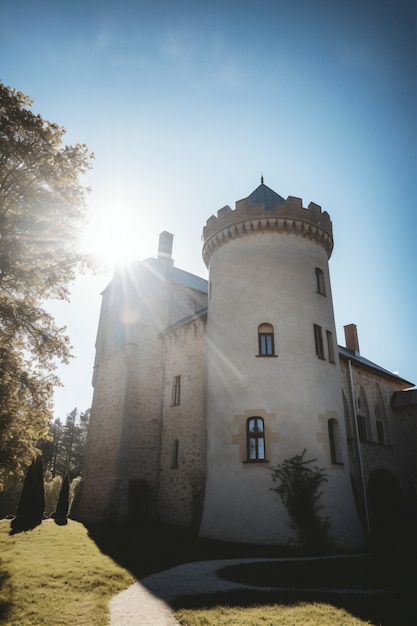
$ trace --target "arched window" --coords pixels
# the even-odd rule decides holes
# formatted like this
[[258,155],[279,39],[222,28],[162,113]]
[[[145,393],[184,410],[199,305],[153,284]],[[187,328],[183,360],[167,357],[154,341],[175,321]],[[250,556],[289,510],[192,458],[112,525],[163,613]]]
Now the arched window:
[[274,337],[274,330],[272,325],[268,323],[263,323],[258,326],[258,338],[259,352],[259,356],[275,356]]
[[386,440],[384,422],[379,405],[377,404],[375,407],[375,417],[376,431],[378,444],[382,445],[386,445]]
[[371,430],[369,420],[369,415],[368,406],[364,392],[361,387],[357,400],[357,419],[359,439],[362,442],[367,442],[371,440]]
[[315,269],[316,281],[316,288],[318,293],[322,295],[326,296],[326,292],[325,281],[324,273],[320,268],[316,267]]
[[247,461],[265,461],[265,444],[264,421],[261,417],[252,417],[247,420]]
[[337,420],[332,418],[328,420],[328,431],[330,447],[331,457],[331,462],[334,464],[341,464],[343,461],[341,445],[341,441],[340,430]]

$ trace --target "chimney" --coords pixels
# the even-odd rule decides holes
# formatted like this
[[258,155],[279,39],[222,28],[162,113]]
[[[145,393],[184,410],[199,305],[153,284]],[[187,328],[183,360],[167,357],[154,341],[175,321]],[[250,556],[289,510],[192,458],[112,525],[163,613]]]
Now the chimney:
[[159,236],[158,259],[162,259],[167,261],[171,261],[170,266],[173,263],[172,258],[172,253],[173,239],[174,235],[164,230]]
[[358,339],[357,328],[355,324],[350,324],[345,326],[344,327],[345,339],[347,351],[348,350],[357,356],[361,355],[360,354],[359,345]]

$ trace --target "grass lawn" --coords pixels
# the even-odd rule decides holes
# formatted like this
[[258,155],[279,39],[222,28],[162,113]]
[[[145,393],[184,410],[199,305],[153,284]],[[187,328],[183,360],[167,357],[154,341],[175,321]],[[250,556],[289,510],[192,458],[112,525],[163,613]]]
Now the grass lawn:
[[184,626],[296,626],[362,626],[370,623],[357,618],[346,611],[324,603],[300,603],[292,606],[278,605],[267,605],[244,607],[236,607],[220,606],[210,609],[188,610],[181,610],[176,613],[177,620]]
[[[415,598],[415,552],[411,548],[408,554],[376,554],[351,560],[319,561],[291,561],[279,564],[241,565],[222,569],[218,574],[226,579],[258,586],[258,589],[177,598],[173,604],[177,617],[185,626],[262,626],[291,624],[291,626],[359,626],[366,623],[384,626],[417,626],[417,618]],[[290,557],[306,556],[291,548],[235,544],[199,539],[183,529],[153,525],[138,531],[137,527],[124,527],[123,532],[112,526],[98,525],[89,527],[89,532],[101,549],[140,579],[148,575],[186,562],[216,559]],[[344,594],[310,591],[300,591],[300,587],[313,588],[318,586],[356,588],[357,593]],[[287,586],[294,588],[286,593],[268,591],[265,586]],[[361,593],[366,588],[388,590],[386,594]]]
[[9,536],[10,521],[2,520],[0,524],[0,622],[9,626],[32,626],[36,625],[55,626],[75,624],[88,626],[109,624],[109,601],[111,597],[134,582],[133,576],[107,556],[103,555],[94,542],[88,538],[87,531],[83,525],[70,520],[67,526],[59,526],[49,520],[30,531]]
[[[98,525],[88,527],[70,520],[67,526],[58,526],[51,521],[44,522],[32,531],[9,536],[10,522],[3,519],[0,523],[0,624],[15,626],[108,625],[110,598],[133,583],[135,579],[190,561],[245,557],[263,558],[302,555],[264,546],[246,546],[201,540],[183,530],[154,525],[122,527]],[[231,591],[214,594],[177,598],[172,607],[181,623],[187,626],[317,626],[360,626],[367,624],[386,626],[416,626],[415,593],[415,561],[412,551],[407,555],[377,555],[344,561],[300,561],[285,563],[244,564],[223,569],[218,574],[226,579],[256,585],[256,589]],[[341,582],[343,587],[360,588],[361,593],[345,594],[311,591],[316,586],[339,587]],[[386,589],[389,594],[362,594],[364,587]],[[291,588],[290,592],[271,591],[268,586],[282,586],[285,582]]]

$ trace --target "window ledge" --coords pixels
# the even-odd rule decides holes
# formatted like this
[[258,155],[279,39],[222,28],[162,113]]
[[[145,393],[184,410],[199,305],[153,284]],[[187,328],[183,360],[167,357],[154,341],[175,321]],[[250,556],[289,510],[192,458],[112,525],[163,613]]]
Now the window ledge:
[[244,460],[243,462],[244,464],[255,465],[253,464],[259,465],[263,464],[262,465],[270,463],[270,461],[268,460],[263,460],[260,459],[256,460]]
[[278,358],[278,355],[274,354],[269,355],[257,354],[254,356],[257,358]]

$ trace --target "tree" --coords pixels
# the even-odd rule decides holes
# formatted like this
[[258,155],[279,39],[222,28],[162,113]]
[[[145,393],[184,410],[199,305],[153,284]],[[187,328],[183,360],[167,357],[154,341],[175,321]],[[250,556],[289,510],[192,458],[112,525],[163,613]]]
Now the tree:
[[42,451],[44,462],[47,469],[51,472],[53,477],[62,474],[68,469],[71,479],[81,475],[83,466],[90,411],[89,409],[84,412],[79,413],[76,407],[67,415],[64,425],[59,418],[49,423],[49,430],[47,438],[38,444]]
[[65,129],[34,114],[30,109],[32,102],[27,96],[0,83],[0,490],[6,476],[12,473],[22,474],[36,448],[36,442],[46,434],[48,421],[51,417],[53,389],[60,383],[54,372],[58,361],[67,362],[70,356],[70,344],[64,328],[57,327],[53,318],[43,307],[47,299],[69,299],[69,285],[85,261],[80,251],[79,234],[86,217],[86,189],[79,183],[79,177],[90,168],[92,156],[85,145],[63,146]]
[[43,463],[42,458],[39,454],[32,462],[28,469],[17,509],[16,517],[12,520],[10,533],[13,534],[24,531],[31,530],[41,524],[45,506],[43,472]]

